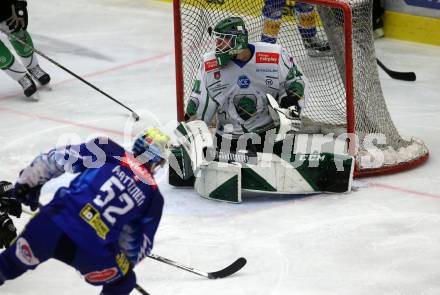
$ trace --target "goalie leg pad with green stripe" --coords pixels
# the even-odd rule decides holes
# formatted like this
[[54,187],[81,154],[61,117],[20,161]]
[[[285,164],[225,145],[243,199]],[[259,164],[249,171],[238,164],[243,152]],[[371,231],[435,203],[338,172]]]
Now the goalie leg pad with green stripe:
[[213,138],[206,124],[200,120],[195,120],[190,122],[181,122],[178,126],[175,131],[178,140],[180,144],[172,149],[172,154],[169,160],[170,169],[169,170],[169,183],[174,186],[192,186],[194,182],[194,177],[198,172],[199,167],[205,162],[205,158],[204,151],[208,148],[212,148],[213,144]]
[[283,159],[274,154],[266,154],[258,153],[258,164],[214,162],[201,166],[195,182],[195,190],[203,197],[215,200],[237,203],[242,202],[241,189],[255,191],[282,194],[305,194],[325,192],[337,193],[350,192],[353,175],[354,161],[352,156],[325,153],[317,154],[303,154],[293,155],[292,161]]
[[195,179],[193,170],[191,160],[188,154],[182,145],[171,148],[171,154],[169,160],[169,184],[178,187],[193,187]]
[[238,203],[242,202],[241,193],[241,165],[236,163],[232,164],[221,162],[211,162],[208,164],[200,167],[200,172],[195,182],[195,191],[203,197],[214,200],[234,203]]
[[323,192],[347,192],[351,190],[351,183],[353,176],[354,161],[352,157],[347,155],[340,155],[328,153],[312,154],[293,154],[290,159],[284,159],[274,154],[263,154],[259,153],[259,162],[255,165],[243,164],[242,173],[242,189],[290,194],[301,194]]

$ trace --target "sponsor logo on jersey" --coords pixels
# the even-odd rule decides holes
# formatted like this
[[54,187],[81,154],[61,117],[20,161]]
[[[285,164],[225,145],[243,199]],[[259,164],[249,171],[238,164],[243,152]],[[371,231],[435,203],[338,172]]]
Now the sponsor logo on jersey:
[[279,60],[279,55],[278,53],[264,52],[257,52],[256,55],[256,63],[276,64],[278,64]]
[[130,268],[130,263],[126,255],[122,252],[120,252],[116,257],[116,262],[118,265],[121,271],[124,275],[127,274]]
[[86,281],[90,283],[101,283],[108,282],[116,277],[118,273],[118,271],[116,267],[105,269],[101,271],[96,271],[86,274],[85,277]]
[[256,71],[258,73],[277,73],[278,71],[278,69],[274,68],[257,68]]
[[204,64],[204,68],[206,72],[210,72],[211,71],[219,68],[219,67],[217,63],[216,59],[210,59],[212,60],[205,61]]
[[214,79],[219,80],[221,78],[221,74],[220,71],[216,71],[214,74]]
[[265,84],[268,86],[272,86],[273,84],[273,80],[268,78],[268,79],[265,80]]
[[39,264],[40,262],[38,258],[34,256],[33,252],[28,242],[25,238],[21,237],[17,240],[16,245],[16,251],[15,253],[17,258],[24,264],[30,266],[34,266]]
[[109,230],[108,226],[107,226],[101,218],[99,211],[92,206],[91,204],[87,203],[82,209],[79,214],[81,218],[87,222],[96,232],[99,237],[104,240],[106,239],[106,235],[108,234]]
[[208,87],[210,91],[212,91],[214,93],[220,91],[221,91],[228,88],[231,85],[228,83],[223,84],[221,83],[216,83],[216,85],[209,87]]
[[241,76],[239,76],[237,83],[240,88],[245,89],[243,88],[248,88],[251,83],[250,79],[247,76],[243,75]]

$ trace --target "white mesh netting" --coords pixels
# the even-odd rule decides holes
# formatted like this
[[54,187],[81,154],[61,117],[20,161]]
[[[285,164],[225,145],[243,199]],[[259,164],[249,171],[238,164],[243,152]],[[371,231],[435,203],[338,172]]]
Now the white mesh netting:
[[[356,156],[360,173],[365,172],[407,165],[427,158],[428,150],[422,141],[413,138],[405,139],[400,136],[390,117],[382,91],[378,74],[372,34],[371,8],[372,2],[368,0],[360,0],[344,1],[350,8],[352,15],[352,30],[348,37],[352,43],[352,57],[353,97],[346,95],[346,71],[345,54],[350,48],[345,42],[347,35],[344,30],[344,13],[342,9],[328,7],[325,0],[316,4],[318,27],[317,37],[321,40],[327,40],[331,50],[327,52],[320,52],[318,48],[307,49],[299,32],[294,10],[294,2],[287,0],[284,4],[282,21],[277,43],[282,44],[296,59],[308,80],[308,93],[306,93],[306,105],[302,113],[303,133],[333,133],[338,134],[347,132],[346,125],[351,120],[355,126],[355,134],[360,139]],[[219,21],[230,16],[239,16],[243,18],[249,33],[249,42],[260,41],[263,25],[262,8],[265,1],[257,0],[182,0],[175,3],[180,7],[183,78],[184,102],[189,98],[201,56],[206,52],[215,49],[214,44],[207,32],[208,27],[213,26]],[[371,149],[363,143],[367,134],[383,134],[387,142],[374,145],[380,149]],[[354,101],[354,118],[347,116],[346,105]]]

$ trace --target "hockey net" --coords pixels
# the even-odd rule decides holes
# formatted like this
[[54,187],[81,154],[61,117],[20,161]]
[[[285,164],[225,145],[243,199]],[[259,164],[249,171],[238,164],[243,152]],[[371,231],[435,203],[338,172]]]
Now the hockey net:
[[[366,176],[396,172],[414,167],[427,160],[429,153],[427,148],[421,140],[412,137],[406,138],[400,136],[390,117],[380,84],[377,67],[372,34],[371,8],[372,2],[368,0],[335,1],[331,0],[307,0],[303,2],[316,5],[317,37],[321,40],[327,40],[331,50],[327,52],[320,52],[320,48],[307,48],[298,30],[293,1],[287,0],[283,9],[283,16],[277,42],[292,54],[308,80],[308,91],[305,95],[306,105],[302,113],[302,133],[340,134],[342,133],[355,134],[358,140],[351,137],[348,150],[357,158],[355,176]],[[174,12],[178,119],[182,121],[185,103],[190,95],[201,56],[205,53],[212,50],[216,47],[207,32],[208,27],[229,16],[239,16],[243,18],[249,33],[249,42],[255,42],[260,40],[263,28],[262,8],[264,4],[264,0],[174,0]],[[371,138],[382,138],[371,146]]]

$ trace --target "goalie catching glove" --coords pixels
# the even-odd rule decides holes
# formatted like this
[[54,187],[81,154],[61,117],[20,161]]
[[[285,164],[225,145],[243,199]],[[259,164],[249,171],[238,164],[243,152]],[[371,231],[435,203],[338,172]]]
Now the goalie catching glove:
[[269,94],[266,95],[269,105],[269,112],[276,126],[279,126],[278,135],[277,133],[276,141],[283,140],[287,133],[298,132],[301,127],[301,122],[300,115],[301,109],[298,104],[293,104],[286,108],[281,108],[277,101],[276,101],[274,97]]

